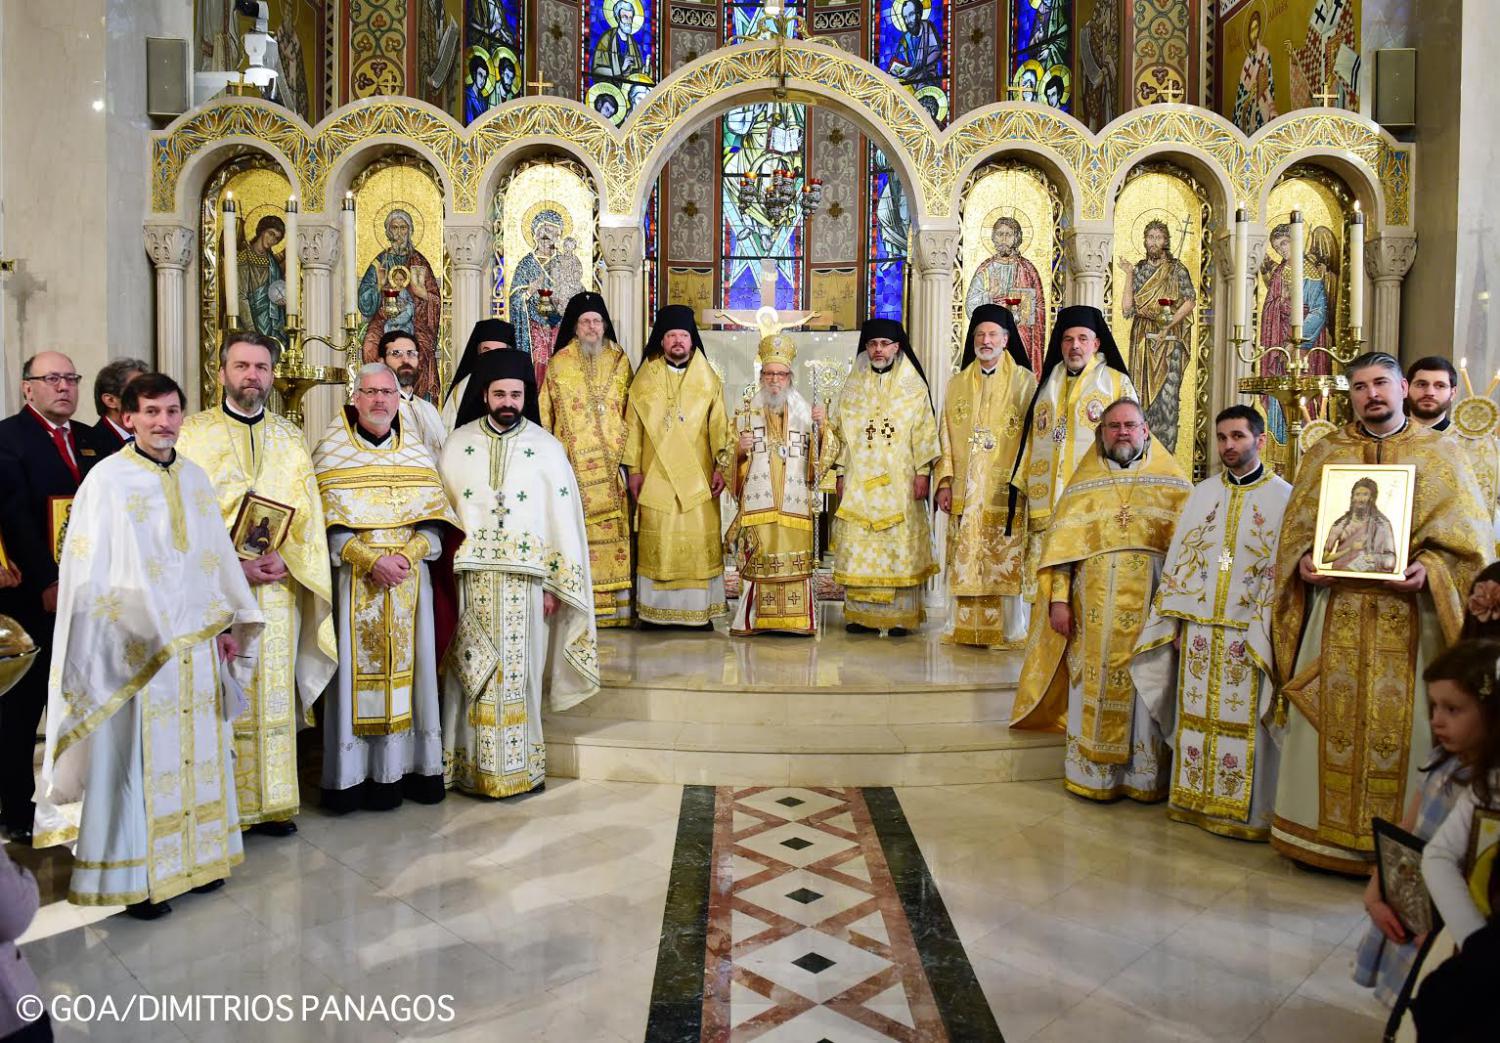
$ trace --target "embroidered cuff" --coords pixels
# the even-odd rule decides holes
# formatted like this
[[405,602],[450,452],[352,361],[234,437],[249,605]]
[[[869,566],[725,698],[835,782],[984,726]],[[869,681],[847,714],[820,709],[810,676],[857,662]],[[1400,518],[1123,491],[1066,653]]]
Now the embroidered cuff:
[[406,559],[410,568],[416,570],[419,562],[425,559],[431,550],[431,545],[425,536],[419,533],[413,537],[395,553]]
[[356,538],[346,542],[340,554],[341,560],[353,567],[357,573],[368,574],[383,554]]

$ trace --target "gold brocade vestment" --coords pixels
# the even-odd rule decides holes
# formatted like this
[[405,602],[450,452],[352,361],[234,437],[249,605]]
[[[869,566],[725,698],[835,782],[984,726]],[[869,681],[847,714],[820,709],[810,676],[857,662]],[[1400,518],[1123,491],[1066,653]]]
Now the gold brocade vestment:
[[295,752],[299,698],[302,720],[312,723],[311,709],[336,670],[337,646],[331,615],[331,571],[321,499],[301,429],[266,409],[254,425],[230,417],[219,407],[189,416],[183,424],[176,449],[209,473],[226,527],[233,525],[245,494],[251,491],[294,509],[290,531],[277,549],[290,574],[285,579],[252,587],[265,618],[260,655],[246,692],[250,707],[234,724],[236,782],[242,825],[291,818],[300,807]]
[[1493,522],[1492,526],[1497,540],[1496,556],[1500,556],[1500,436],[1490,434],[1474,437],[1459,431],[1456,426],[1450,424],[1442,433],[1461,449],[1468,458],[1480,489],[1482,501],[1491,511]]
[[[356,435],[349,407],[335,419],[312,453],[327,526],[349,530],[355,535],[343,545],[339,559],[352,569],[348,604],[340,606],[350,637],[349,715],[354,736],[394,734],[411,729],[418,613],[432,609],[420,603],[420,564],[434,549],[417,529],[422,524],[460,528],[426,444],[396,428],[382,447],[371,447]],[[386,554],[404,557],[412,569],[402,583],[388,589],[371,581],[371,569]],[[331,691],[330,698],[342,696],[343,684]]]
[[845,616],[848,621],[875,628],[916,627],[924,615],[917,592],[921,584],[938,570],[933,558],[927,503],[913,498],[913,478],[927,473],[941,452],[926,383],[904,355],[897,355],[890,369],[878,374],[871,368],[868,355],[861,353],[846,381],[829,422],[830,436],[824,446],[825,458],[838,461],[844,486],[834,521],[835,581],[846,586]]
[[[1290,704],[1272,831],[1272,846],[1298,861],[1347,872],[1366,870],[1373,848],[1372,817],[1400,821],[1430,739],[1427,716],[1418,705],[1417,682],[1428,658],[1456,639],[1462,626],[1464,600],[1474,578],[1495,550],[1490,517],[1467,459],[1442,435],[1409,421],[1405,429],[1381,439],[1354,422],[1318,441],[1303,458],[1286,511],[1277,556],[1277,583],[1271,630],[1275,673]],[[1381,581],[1336,580],[1327,588],[1309,588],[1299,576],[1299,560],[1313,548],[1322,470],[1326,464],[1415,464],[1416,472],[1408,558],[1426,567],[1426,587],[1415,593],[1400,593]]]
[[[623,462],[630,473],[644,475],[638,502],[638,614],[648,622],[702,624],[725,611],[722,589],[723,553],[719,500],[711,491],[711,474],[728,470],[727,423],[721,380],[700,350],[694,351],[684,369],[673,368],[662,355],[643,362],[630,391],[627,417],[629,429]],[[707,601],[685,595],[680,606],[673,591],[707,590]]]
[[812,576],[816,568],[815,533],[819,453],[818,436],[807,401],[792,389],[782,410],[766,408],[762,393],[757,393],[738,430],[750,432],[755,442],[748,456],[738,457],[733,491],[740,502],[740,514],[730,529],[731,539],[737,532],[741,555],[740,574],[745,584],[730,632],[739,636],[769,629],[810,635],[816,630]]
[[935,487],[952,489],[947,548],[950,593],[955,599],[953,631],[947,639],[957,643],[993,646],[1005,646],[1001,598],[1021,595],[1026,533],[1024,500],[1020,501],[1012,536],[1005,535],[1008,510],[1010,469],[1018,450],[1025,413],[1036,385],[1031,374],[1002,353],[992,374],[985,376],[977,360],[949,381],[940,433],[942,452],[934,473]]
[[[1055,511],[1044,540],[1038,568],[1038,602],[1068,602],[1072,608],[1074,636],[1065,638],[1047,626],[1030,634],[1013,713],[1012,727],[1062,732],[1065,718],[1072,717],[1069,698],[1082,699],[1077,732],[1069,726],[1070,752],[1102,766],[1129,762],[1136,695],[1129,669],[1137,638],[1147,619],[1158,570],[1192,486],[1165,448],[1152,438],[1144,458],[1126,468],[1113,466],[1096,450],[1080,463]],[[1099,795],[1077,787],[1070,777],[1069,788],[1088,796]]]
[[562,443],[579,483],[588,541],[597,626],[624,626],[630,624],[630,597],[633,578],[627,495],[621,469],[627,436],[626,405],[632,377],[629,359],[618,346],[607,342],[596,357],[590,358],[575,339],[551,357],[539,396],[539,413],[542,426]]

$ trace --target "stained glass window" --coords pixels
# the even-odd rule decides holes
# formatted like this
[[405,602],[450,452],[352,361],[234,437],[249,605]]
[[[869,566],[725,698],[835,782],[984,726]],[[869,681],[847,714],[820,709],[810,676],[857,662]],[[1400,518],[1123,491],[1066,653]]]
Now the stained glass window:
[[[803,308],[806,220],[800,201],[805,182],[807,107],[795,104],[767,102],[736,108],[723,117],[722,150],[721,302],[725,308],[753,310],[761,305],[763,293],[781,311]],[[760,3],[726,2],[725,37],[727,43],[784,32],[787,23],[777,24]],[[784,9],[793,22],[800,17],[799,5],[789,3]]]
[[871,60],[901,82],[911,88],[939,126],[946,125],[949,107],[950,65],[947,0],[881,0],[871,18],[870,52]]
[[641,103],[657,81],[657,0],[589,0],[587,31],[584,35],[581,62],[585,102],[617,125],[621,124],[633,109]]
[[1009,96],[1013,99],[1042,102],[1065,111],[1072,109],[1071,72],[1072,47],[1071,16],[1071,0],[1012,0],[1010,85],[1018,91]]
[[902,182],[879,147],[872,144],[869,151],[869,189],[870,211],[867,240],[867,317],[902,320],[904,316],[904,289],[909,241],[910,216],[908,200]]
[[490,108],[523,95],[525,80],[522,39],[524,0],[467,0],[466,25],[463,78],[463,117],[465,125],[472,122]]

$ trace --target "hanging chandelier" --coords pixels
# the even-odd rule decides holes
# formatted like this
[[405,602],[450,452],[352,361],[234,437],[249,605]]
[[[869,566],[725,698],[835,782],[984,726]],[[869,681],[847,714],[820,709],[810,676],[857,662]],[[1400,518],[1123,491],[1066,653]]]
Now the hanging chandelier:
[[810,217],[817,213],[822,203],[822,180],[817,178],[806,179],[798,192],[798,184],[803,180],[801,176],[786,168],[781,168],[764,175],[751,171],[740,176],[738,188],[738,201],[741,211],[748,214],[757,204],[762,209],[770,223],[774,225],[794,223],[799,216]]

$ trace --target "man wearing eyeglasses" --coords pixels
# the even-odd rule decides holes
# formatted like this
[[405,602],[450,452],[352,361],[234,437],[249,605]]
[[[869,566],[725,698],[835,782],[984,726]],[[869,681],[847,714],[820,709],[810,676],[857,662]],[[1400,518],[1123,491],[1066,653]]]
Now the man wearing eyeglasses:
[[[389,810],[408,798],[420,803],[438,803],[444,795],[439,695],[430,564],[441,554],[444,532],[456,537],[459,525],[431,454],[397,419],[400,400],[397,377],[386,364],[370,363],[360,369],[351,402],[329,427],[312,453],[328,531],[329,560],[334,570],[340,671],[324,702],[323,808],[339,813],[358,809]],[[416,348],[409,338],[394,346]]]
[[396,377],[399,391],[399,419],[403,437],[420,441],[429,451],[435,461],[440,458],[447,429],[436,406],[415,393],[421,362],[418,346],[411,334],[400,330],[391,330],[383,334],[378,345],[378,357]]
[[31,843],[35,781],[33,767],[36,733],[46,698],[56,605],[59,550],[74,495],[87,472],[112,451],[93,428],[72,420],[78,404],[81,378],[68,356],[50,351],[37,354],[23,363],[22,385],[25,404],[17,414],[0,422],[0,488],[5,492],[0,507],[0,528],[10,568],[0,573],[0,611],[15,618],[39,646],[41,665],[30,671],[0,702],[0,825],[14,842]]
[[1025,729],[1067,732],[1064,788],[1077,795],[1104,802],[1124,796],[1146,803],[1168,796],[1170,752],[1133,682],[1130,667],[1136,643],[1151,608],[1175,525],[1193,488],[1171,455],[1152,434],[1139,403],[1123,396],[1102,408],[1091,451],[1079,462],[1052,511],[1038,562],[1038,596],[1047,596],[1047,630],[1029,639],[1010,726]]

